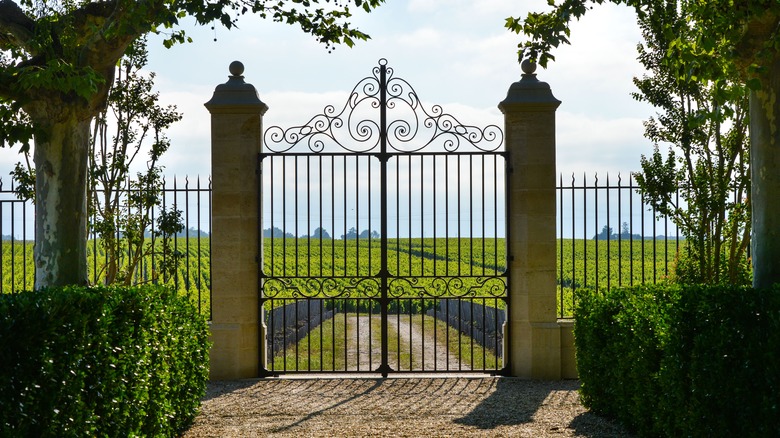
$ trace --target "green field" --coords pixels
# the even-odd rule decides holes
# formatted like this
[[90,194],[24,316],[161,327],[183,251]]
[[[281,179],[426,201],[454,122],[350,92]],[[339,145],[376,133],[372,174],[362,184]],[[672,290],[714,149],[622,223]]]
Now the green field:
[[[199,307],[202,313],[209,313],[211,279],[210,272],[210,240],[202,237],[198,243],[198,238],[178,238],[175,243],[175,249],[184,254],[176,276],[171,278],[166,278],[162,283],[174,286],[183,294],[188,294]],[[0,247],[0,285],[3,293],[32,289],[34,282],[33,243],[29,241],[3,241]],[[95,273],[100,273],[105,263],[105,255],[98,242],[91,239],[88,243],[88,269],[90,282],[99,282],[101,277],[96,278]],[[133,282],[138,284],[151,281],[153,269],[151,257],[147,257],[134,277]]]
[[[415,283],[397,281],[391,295],[397,297],[419,296],[423,289],[427,295],[446,297],[477,290],[478,295],[493,296],[478,279],[501,275],[506,265],[505,239],[410,238],[412,239],[388,239],[388,269],[391,276],[415,277]],[[677,242],[664,240],[606,241],[561,239],[557,241],[559,298],[558,303],[559,316],[571,316],[571,290],[582,287],[602,287],[662,281],[672,272],[677,246]],[[380,240],[285,239],[265,239],[263,266],[266,275],[278,277],[333,277],[337,288],[349,284],[347,277],[370,277],[378,274],[381,262]],[[209,312],[210,268],[210,242],[208,238],[177,238],[176,249],[185,255],[176,277],[168,279],[164,283],[176,286],[180,292],[189,294],[200,305],[203,312]],[[4,241],[1,246],[0,285],[3,293],[33,288],[33,243]],[[296,292],[311,296],[321,296],[318,287],[305,280],[290,279],[289,284],[296,288],[278,291],[278,298],[293,297]],[[97,242],[90,241],[88,247],[90,280],[101,270],[103,254]],[[139,283],[150,280],[152,265],[150,259],[145,261],[134,280]],[[450,279],[447,285],[433,277]],[[465,277],[455,284],[450,280]],[[375,291],[364,291],[366,296]]]
[[[557,243],[558,262],[556,276],[558,280],[558,307],[559,317],[573,317],[573,290],[584,287],[597,287],[602,288],[664,281],[672,274],[679,242],[672,240],[605,240],[559,239]],[[684,241],[680,241],[680,246],[684,245]]]

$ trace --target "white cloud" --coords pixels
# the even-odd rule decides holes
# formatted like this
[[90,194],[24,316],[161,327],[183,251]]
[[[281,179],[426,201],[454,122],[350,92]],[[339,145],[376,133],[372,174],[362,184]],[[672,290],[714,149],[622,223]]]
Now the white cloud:
[[608,118],[592,117],[585,114],[568,112],[559,110],[557,114],[557,164],[559,173],[569,175],[573,172],[581,176],[582,172],[603,174],[608,172],[612,174],[632,172],[639,169],[639,155],[651,151],[649,142],[643,138],[643,118]]
[[[185,118],[169,131],[173,146],[163,161],[170,173],[208,174],[210,158],[209,116],[202,104],[210,98],[215,86],[226,81],[228,63],[237,59],[244,62],[246,80],[256,86],[262,99],[270,106],[264,122],[287,127],[323,110],[324,105],[342,106],[350,90],[362,77],[369,76],[379,57],[387,58],[397,77],[407,79],[425,102],[437,103],[463,121],[479,125],[502,120],[496,105],[504,98],[511,83],[521,78],[515,52],[522,37],[503,29],[507,16],[524,16],[528,10],[540,11],[548,8],[546,0],[535,0],[521,4],[513,0],[399,0],[387,3],[370,14],[357,13],[351,21],[373,37],[351,49],[340,47],[332,54],[297,28],[250,17],[242,17],[236,30],[190,26],[188,31],[197,41],[168,50],[161,47],[160,38],[151,38],[149,69],[158,73],[156,81],[164,103],[176,103]],[[555,50],[557,61],[538,73],[539,79],[550,83],[555,96],[563,102],[558,111],[559,168],[604,171],[603,167],[625,170],[635,170],[644,147],[642,121],[652,114],[652,109],[631,99],[631,77],[641,73],[634,47],[641,37],[631,9],[607,4],[597,6],[572,27],[572,45]],[[0,150],[0,172],[17,159],[16,150]]]

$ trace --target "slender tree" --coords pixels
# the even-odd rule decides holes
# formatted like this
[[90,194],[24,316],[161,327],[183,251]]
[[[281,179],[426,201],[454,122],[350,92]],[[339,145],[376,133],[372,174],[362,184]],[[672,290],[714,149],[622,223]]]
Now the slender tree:
[[[693,80],[689,75],[681,77],[663,60],[672,43],[690,30],[677,0],[668,0],[666,8],[651,9],[638,18],[644,41],[638,46],[639,60],[649,73],[633,80],[640,92],[633,94],[636,99],[650,103],[658,110],[657,116],[645,122],[645,136],[656,144],[651,158],[641,156],[642,171],[636,175],[644,199],[660,214],[671,218],[688,241],[678,256],[676,271],[678,281],[702,283],[726,283],[737,284],[748,282],[746,255],[750,229],[749,216],[749,182],[747,120],[748,106],[748,91],[731,68],[724,66],[724,79],[716,81]],[[659,149],[659,143],[669,145],[669,151],[664,158]]]
[[231,29],[238,15],[249,13],[278,22],[299,25],[302,30],[326,45],[344,43],[350,46],[357,40],[366,39],[367,35],[351,27],[348,22],[352,5],[370,12],[384,0],[357,0],[329,3],[327,8],[320,6],[320,0],[215,0],[206,2],[193,0],[108,0],[100,1],[0,0],[0,138],[9,143],[29,144],[31,134],[34,139],[34,162],[36,171],[36,239],[34,258],[36,268],[35,287],[87,283],[87,173],[91,124],[104,108],[114,79],[116,65],[129,46],[140,37],[150,32],[167,32],[166,47],[189,40],[184,31],[177,28],[180,19],[191,15],[199,25],[217,22]]
[[[165,131],[182,117],[175,106],[162,107],[159,103],[159,93],[153,91],[155,74],[141,72],[147,63],[146,37],[142,37],[131,45],[118,64],[114,84],[109,93],[107,108],[95,119],[89,157],[88,203],[92,229],[96,232],[104,253],[95,278],[102,278],[106,284],[118,283],[131,284],[141,264],[150,257],[154,260],[145,275],[149,281],[164,280],[174,274],[179,256],[171,244],[177,232],[183,229],[179,211],[163,206],[163,189],[162,168],[158,160],[171,147]],[[147,152],[144,169],[131,176],[131,167],[143,150]],[[147,239],[147,234],[151,234],[152,239]]]
[[[733,72],[740,83],[749,86],[749,115],[751,174],[751,210],[753,281],[754,287],[767,287],[780,282],[780,201],[780,173],[776,170],[780,159],[780,39],[780,3],[776,0],[701,0],[679,2],[680,14],[686,17],[685,31],[677,34],[671,24],[664,28],[670,36],[669,47],[662,60],[680,78],[686,78],[692,81],[712,81],[716,83],[730,79]],[[552,50],[560,45],[569,43],[571,20],[580,18],[595,5],[601,4],[604,0],[563,0],[546,13],[530,13],[525,17],[507,19],[506,26],[511,30],[525,35],[527,40],[519,44],[519,58],[527,57],[543,66],[553,59]],[[613,3],[628,5],[634,9],[640,19],[650,13],[669,8],[670,2],[666,0],[609,0]]]

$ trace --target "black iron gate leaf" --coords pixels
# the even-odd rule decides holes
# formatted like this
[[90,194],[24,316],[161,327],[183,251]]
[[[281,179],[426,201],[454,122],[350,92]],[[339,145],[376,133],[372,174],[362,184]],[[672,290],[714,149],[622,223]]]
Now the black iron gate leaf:
[[427,109],[407,80],[395,77],[383,58],[369,76],[356,84],[342,109],[329,105],[301,126],[268,128],[264,135],[264,152],[259,155],[260,189],[260,310],[268,333],[261,347],[269,359],[260,365],[265,375],[298,372],[335,373],[455,372],[459,371],[503,373],[503,335],[508,303],[506,257],[506,170],[502,131],[495,124],[483,128],[463,124],[436,104]]

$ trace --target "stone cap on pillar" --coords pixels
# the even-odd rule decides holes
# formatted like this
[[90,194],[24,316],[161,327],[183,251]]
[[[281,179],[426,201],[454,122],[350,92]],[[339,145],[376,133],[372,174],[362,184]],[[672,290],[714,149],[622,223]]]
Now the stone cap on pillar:
[[526,59],[522,62],[521,66],[523,73],[521,80],[512,84],[509,89],[506,97],[503,101],[499,103],[498,107],[504,114],[508,111],[554,111],[559,106],[561,102],[553,96],[549,84],[538,80],[535,73],[537,64]]
[[254,86],[245,82],[243,74],[244,70],[244,65],[238,61],[233,61],[229,67],[231,75],[226,83],[217,86],[211,99],[203,105],[212,113],[255,114],[263,115],[267,111],[268,106],[260,100],[257,91]]

